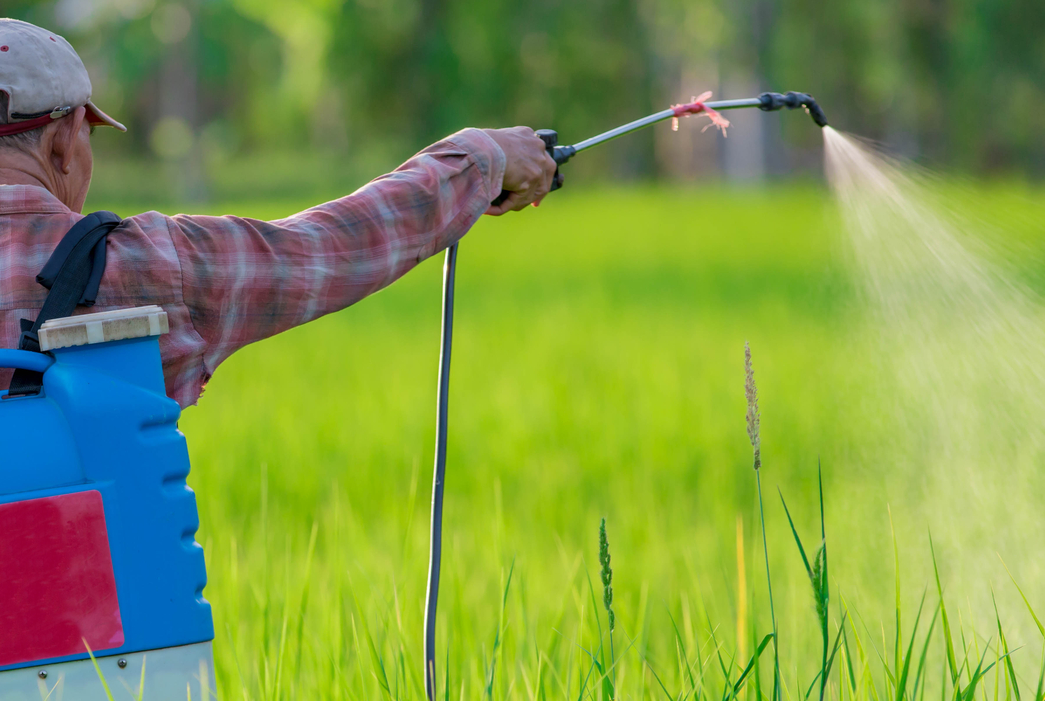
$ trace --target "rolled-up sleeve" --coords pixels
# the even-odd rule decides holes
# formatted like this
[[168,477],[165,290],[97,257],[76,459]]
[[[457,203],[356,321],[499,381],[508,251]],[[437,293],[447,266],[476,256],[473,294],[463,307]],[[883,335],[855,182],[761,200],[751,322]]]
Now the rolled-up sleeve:
[[165,218],[180,266],[181,294],[190,319],[202,342],[195,360],[197,369],[204,382],[224,359],[243,346],[346,307],[387,286],[422,261],[457,242],[480,217],[500,191],[505,167],[505,153],[480,129],[466,129],[423,150],[392,173],[379,177],[350,195],[272,222],[229,216],[218,217],[181,215]]

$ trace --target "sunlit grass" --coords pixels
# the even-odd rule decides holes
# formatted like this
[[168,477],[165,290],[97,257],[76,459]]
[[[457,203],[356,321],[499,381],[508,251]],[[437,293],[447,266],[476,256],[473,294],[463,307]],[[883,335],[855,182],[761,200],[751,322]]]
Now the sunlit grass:
[[[891,384],[865,342],[867,332],[839,254],[833,213],[822,191],[812,187],[755,192],[635,189],[586,194],[567,190],[525,216],[483,221],[461,246],[446,495],[446,549],[439,624],[440,698],[600,698],[612,687],[617,698],[770,698],[773,684],[764,652],[773,628],[763,579],[738,586],[736,532],[759,530],[757,492],[744,430],[743,343],[748,339],[757,352],[762,420],[762,481],[786,492],[796,534],[819,526],[817,458],[823,461],[823,523],[831,553],[830,591],[823,562],[823,617],[809,595],[813,559],[806,570],[782,505],[765,501],[766,540],[779,628],[781,698],[804,699],[809,689],[833,699],[962,701],[1027,698],[1039,687],[1041,636],[994,552],[1003,554],[1031,603],[1045,600],[1045,576],[1035,556],[1044,531],[1032,505],[1045,486],[1030,468],[1006,467],[1015,488],[1004,503],[977,501],[979,480],[1003,479],[995,466],[954,465],[953,490],[932,493],[920,459],[933,449],[929,440],[913,454],[897,449],[894,436],[911,421],[891,404]],[[200,405],[184,414],[199,504],[217,634],[214,647],[219,698],[422,698],[421,636],[438,331],[439,264],[431,261],[388,290],[345,312],[242,351],[218,371]],[[1020,261],[1027,280],[1045,279],[1030,225],[1045,207],[996,193],[999,221],[1032,251]],[[590,583],[600,573],[594,526],[605,516],[613,547],[614,654],[608,667],[599,655],[610,647],[602,604]],[[236,213],[270,217],[284,215],[304,203],[237,203]],[[763,571],[761,538],[747,538],[741,560],[749,574]],[[939,584],[927,533],[935,537]],[[990,583],[997,585],[998,616],[990,598]]]

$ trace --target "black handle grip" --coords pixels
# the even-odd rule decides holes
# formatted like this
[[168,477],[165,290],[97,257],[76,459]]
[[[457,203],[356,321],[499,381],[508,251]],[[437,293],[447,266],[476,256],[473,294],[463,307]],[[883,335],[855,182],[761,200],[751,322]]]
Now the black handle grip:
[[[548,153],[556,161],[557,165],[564,163],[573,155],[574,151],[568,147],[559,147],[557,144],[558,136],[556,131],[548,129],[540,129],[534,133],[544,141]],[[551,191],[559,189],[562,185],[563,180],[557,167],[551,186]],[[502,190],[498,197],[493,200],[491,204],[495,206],[502,204],[509,197],[510,192],[506,190]]]

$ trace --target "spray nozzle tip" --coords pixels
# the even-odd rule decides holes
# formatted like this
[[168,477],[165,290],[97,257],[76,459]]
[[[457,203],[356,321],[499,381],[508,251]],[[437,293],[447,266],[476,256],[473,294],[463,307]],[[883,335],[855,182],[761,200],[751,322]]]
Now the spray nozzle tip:
[[794,109],[800,107],[805,107],[816,124],[821,127],[827,126],[828,122],[823,111],[812,96],[803,93],[791,92],[784,94],[768,92],[759,96],[760,108],[764,111],[775,111],[783,108]]
[[821,128],[825,127],[829,124],[822,109],[814,99],[810,96],[806,95],[806,100],[803,104],[807,109],[814,122]]

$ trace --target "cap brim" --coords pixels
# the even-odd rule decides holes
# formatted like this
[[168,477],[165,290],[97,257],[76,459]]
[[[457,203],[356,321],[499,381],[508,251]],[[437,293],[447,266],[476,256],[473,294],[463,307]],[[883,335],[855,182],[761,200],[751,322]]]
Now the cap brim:
[[105,113],[96,106],[90,100],[85,105],[87,112],[87,122],[93,126],[110,126],[122,132],[126,132],[128,128]]

